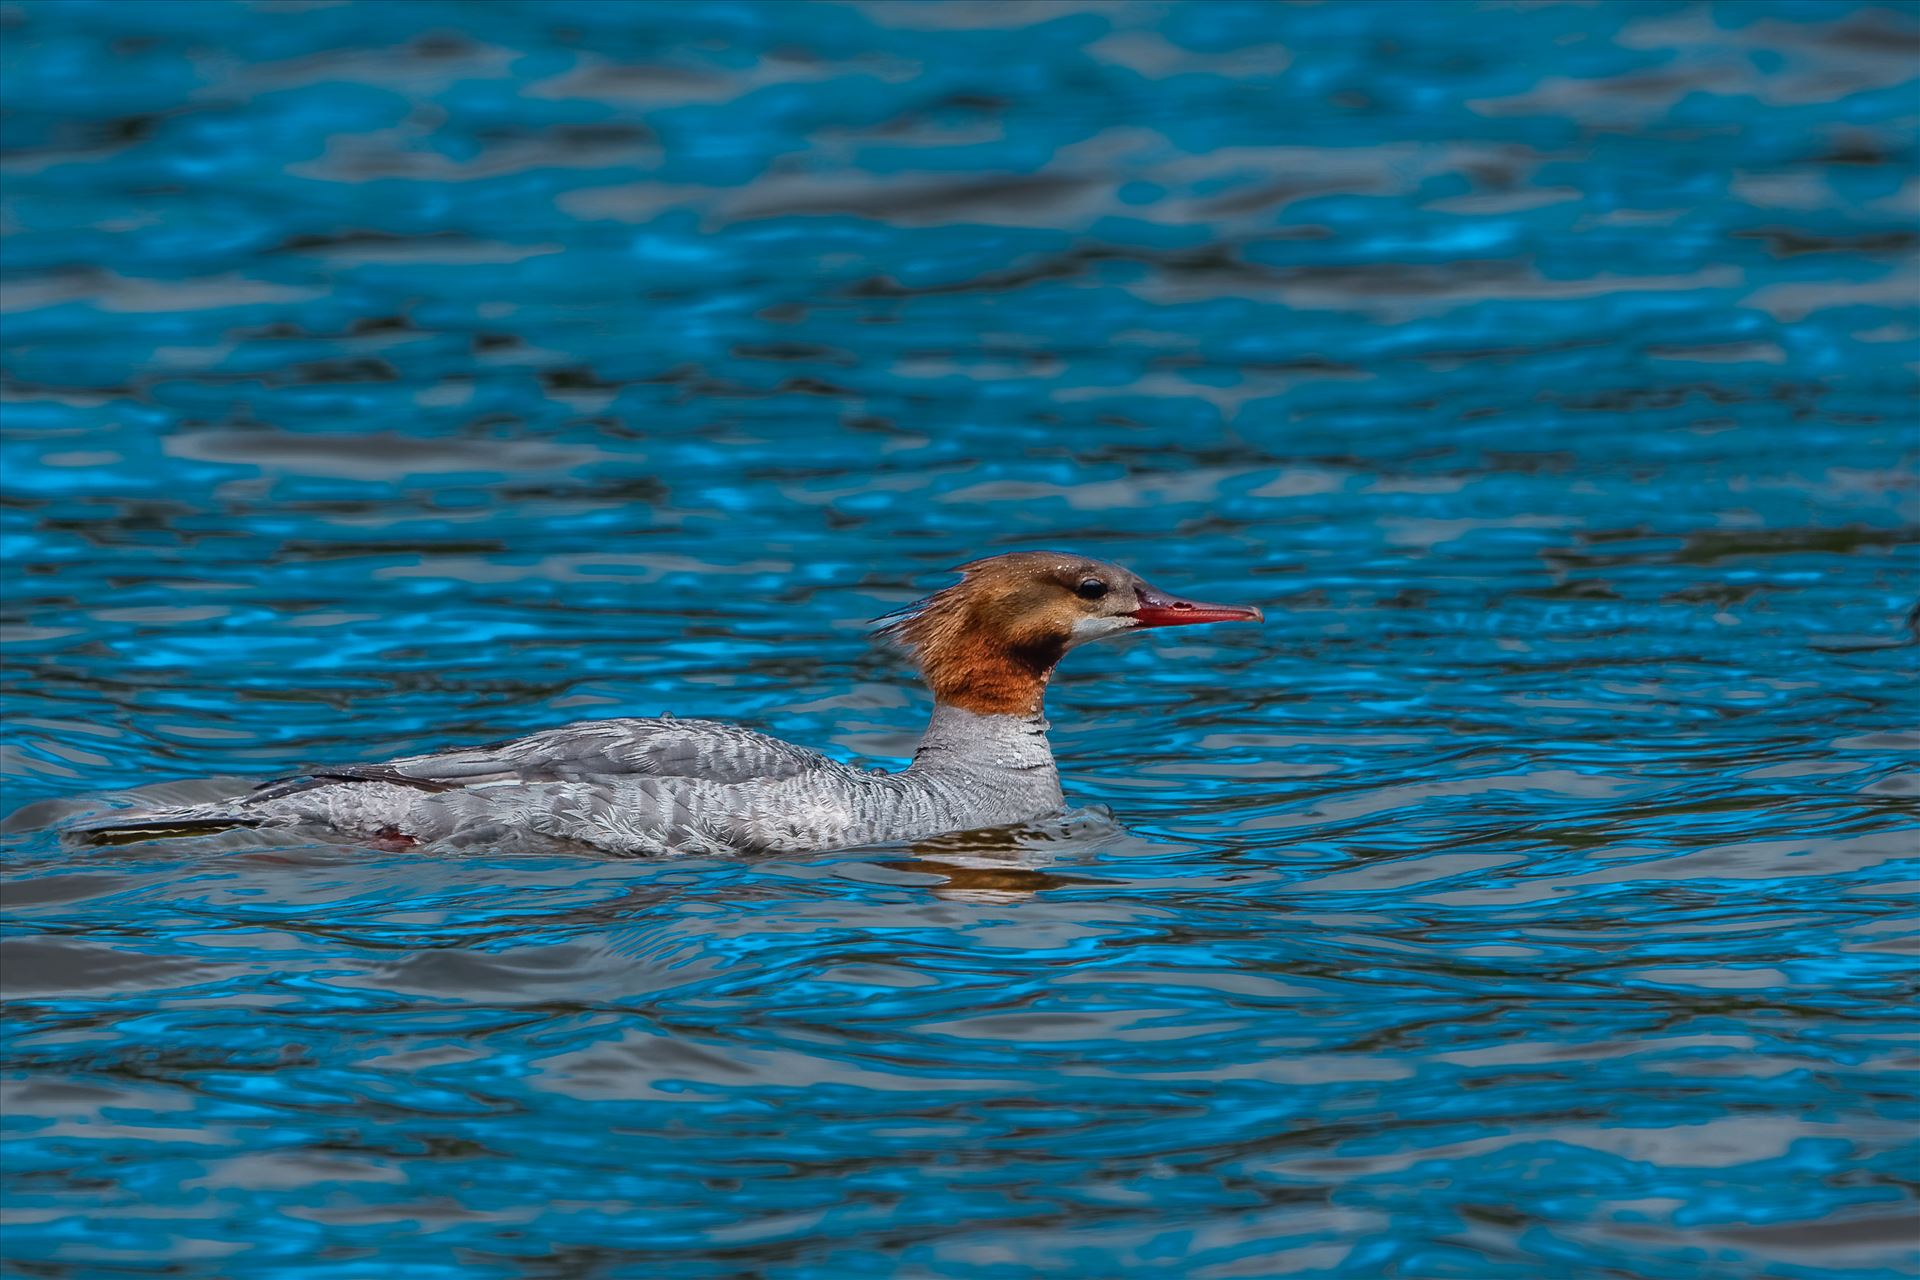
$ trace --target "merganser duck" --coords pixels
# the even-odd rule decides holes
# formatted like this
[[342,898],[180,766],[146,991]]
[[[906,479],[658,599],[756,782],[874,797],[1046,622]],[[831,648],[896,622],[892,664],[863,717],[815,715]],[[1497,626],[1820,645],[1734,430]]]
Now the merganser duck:
[[1020,551],[961,565],[960,581],[883,619],[882,634],[911,653],[936,702],[910,766],[900,773],[860,769],[756,731],[710,721],[667,718],[591,720],[484,747],[330,768],[260,785],[252,793],[206,804],[105,816],[75,829],[96,844],[203,834],[240,827],[305,829],[387,850],[527,845],[586,847],[624,856],[802,852],[913,841],[944,833],[1022,823],[1061,811],[1064,800],[1041,709],[1047,682],[1063,654],[1084,643],[1144,628],[1264,619],[1256,606],[1197,603],[1162,593],[1125,568],[1069,554]]

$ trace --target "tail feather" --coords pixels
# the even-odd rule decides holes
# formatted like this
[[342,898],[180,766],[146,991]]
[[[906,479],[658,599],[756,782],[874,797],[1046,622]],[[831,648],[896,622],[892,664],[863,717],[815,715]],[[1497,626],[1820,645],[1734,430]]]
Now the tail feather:
[[136,811],[119,815],[104,815],[68,828],[69,835],[84,843],[105,846],[130,844],[153,839],[198,837],[236,829],[251,829],[265,825],[264,818],[208,807],[194,807],[172,810]]

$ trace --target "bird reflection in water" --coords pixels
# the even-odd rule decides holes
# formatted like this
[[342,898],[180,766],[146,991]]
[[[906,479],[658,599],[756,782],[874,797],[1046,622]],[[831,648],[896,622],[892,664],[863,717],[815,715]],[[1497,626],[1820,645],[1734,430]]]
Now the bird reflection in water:
[[1125,830],[1104,806],[1076,810],[1049,824],[1035,824],[952,833],[911,844],[912,858],[883,860],[880,865],[896,871],[941,877],[941,882],[929,887],[934,896],[951,901],[1002,904],[1028,900],[1044,891],[1097,883],[1097,879],[1042,869]]

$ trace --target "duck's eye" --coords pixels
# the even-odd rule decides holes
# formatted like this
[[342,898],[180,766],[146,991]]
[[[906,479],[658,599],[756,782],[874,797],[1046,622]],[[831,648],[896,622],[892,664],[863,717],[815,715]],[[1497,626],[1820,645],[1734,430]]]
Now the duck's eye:
[[1089,600],[1097,600],[1103,598],[1109,591],[1108,584],[1096,578],[1089,578],[1082,581],[1076,589],[1077,593],[1081,598]]

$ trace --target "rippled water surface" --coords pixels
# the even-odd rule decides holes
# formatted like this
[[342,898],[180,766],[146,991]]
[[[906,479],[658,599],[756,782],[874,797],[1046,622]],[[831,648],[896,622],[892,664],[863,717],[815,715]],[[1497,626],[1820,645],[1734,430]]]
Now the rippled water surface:
[[[447,1277],[1889,1277],[1911,1269],[1915,1178],[1915,716],[1916,10],[1843,4],[1401,5],[98,4],[0,3],[6,622],[5,1255],[20,1276]],[[204,796],[204,782],[496,738],[577,718],[663,711],[738,720],[868,763],[909,754],[927,707],[910,671],[866,642],[864,624],[973,555],[1040,545],[1118,559],[1165,586],[1268,606],[1267,626],[1145,637],[1074,653],[1049,702],[1074,814],[1033,831],[787,858],[626,862],[515,851],[458,859],[234,839],[71,850],[48,828],[137,787]]]

